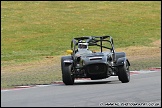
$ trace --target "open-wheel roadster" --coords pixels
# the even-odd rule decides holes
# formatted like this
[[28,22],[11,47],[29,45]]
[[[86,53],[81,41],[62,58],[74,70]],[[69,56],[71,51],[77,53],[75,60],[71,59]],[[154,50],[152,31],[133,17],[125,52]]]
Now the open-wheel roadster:
[[71,50],[67,50],[67,53],[71,55],[67,56],[63,56],[62,55],[61,60],[62,80],[65,85],[73,85],[75,81],[75,78],[91,78],[91,80],[105,79],[111,76],[118,76],[118,78],[122,83],[126,83],[130,81],[130,73],[129,68],[130,64],[124,52],[115,52],[113,40],[114,39],[110,36],[84,36],[82,37],[77,37],[72,39],[71,44]]

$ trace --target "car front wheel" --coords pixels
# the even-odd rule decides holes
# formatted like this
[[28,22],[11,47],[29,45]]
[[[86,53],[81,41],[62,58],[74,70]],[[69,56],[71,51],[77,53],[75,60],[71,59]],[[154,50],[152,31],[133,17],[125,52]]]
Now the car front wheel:
[[64,84],[67,85],[73,85],[74,83],[74,76],[70,73],[72,73],[72,64],[66,64],[63,62],[64,60],[63,58],[61,62],[62,72],[62,79]]
[[118,78],[122,83],[126,83],[130,81],[130,72],[128,62],[126,61],[123,66],[118,67]]

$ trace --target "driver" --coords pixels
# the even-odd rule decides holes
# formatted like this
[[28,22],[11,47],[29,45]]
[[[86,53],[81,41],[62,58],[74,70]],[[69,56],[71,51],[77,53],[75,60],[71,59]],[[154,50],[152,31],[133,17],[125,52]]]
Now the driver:
[[81,43],[78,45],[78,49],[87,49],[88,47],[87,43]]
[[92,53],[92,51],[88,50],[88,43],[78,43],[78,47],[77,51],[80,53]]

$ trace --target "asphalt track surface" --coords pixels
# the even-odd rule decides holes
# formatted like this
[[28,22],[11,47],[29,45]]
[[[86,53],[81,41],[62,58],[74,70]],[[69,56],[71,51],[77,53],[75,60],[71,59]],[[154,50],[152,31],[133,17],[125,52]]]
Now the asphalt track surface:
[[116,76],[101,80],[92,80],[84,79],[76,80],[74,85],[71,85],[67,86],[60,82],[49,85],[38,85],[33,87],[19,88],[5,90],[1,90],[1,107],[161,107],[161,67],[160,70],[138,71],[139,72],[132,71],[131,74],[131,79],[129,83],[121,83]]

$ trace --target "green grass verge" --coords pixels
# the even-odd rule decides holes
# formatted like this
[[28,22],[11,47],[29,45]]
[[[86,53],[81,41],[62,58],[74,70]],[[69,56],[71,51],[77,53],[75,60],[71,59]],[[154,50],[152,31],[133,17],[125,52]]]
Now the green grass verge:
[[161,57],[156,57],[154,58],[147,58],[139,60],[131,61],[131,63],[130,70],[134,71],[135,70],[139,70],[137,71],[141,70],[148,69],[152,67],[161,67]]
[[[150,43],[161,38],[161,1],[95,1],[2,1],[1,4],[1,66],[7,66],[42,60],[46,56],[52,56],[63,55],[67,49],[70,49],[70,42],[73,37],[84,36],[95,36],[108,35],[112,36],[114,40],[115,48],[119,48],[131,46],[152,46],[148,43]],[[48,83],[52,81],[60,79],[60,70],[54,74],[52,70],[48,70],[49,74],[43,74],[44,71],[40,72],[13,72],[3,73],[1,77],[1,87],[8,87],[14,85],[42,83]],[[135,61],[134,64],[135,68],[137,68],[138,60],[137,63]],[[149,65],[152,66],[153,64]]]
[[70,42],[73,37],[82,36],[92,35],[96,36],[107,35],[111,35],[114,39],[115,47],[117,48],[131,46],[149,46],[149,43],[155,40],[160,39],[161,24],[160,22],[161,18],[160,11],[161,2],[159,1],[151,2],[147,1],[137,2],[127,1],[129,2],[109,1],[91,1],[93,2],[81,1],[78,2],[74,1],[49,1],[45,2],[35,1],[2,1],[1,4],[1,37],[1,60],[4,61],[16,60],[17,62],[19,58],[21,62],[26,61],[30,61],[36,58],[40,58],[41,56],[58,55],[63,54],[65,50],[70,49]]

